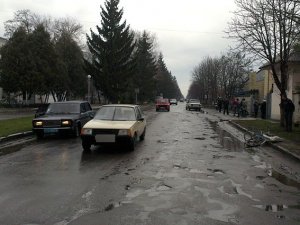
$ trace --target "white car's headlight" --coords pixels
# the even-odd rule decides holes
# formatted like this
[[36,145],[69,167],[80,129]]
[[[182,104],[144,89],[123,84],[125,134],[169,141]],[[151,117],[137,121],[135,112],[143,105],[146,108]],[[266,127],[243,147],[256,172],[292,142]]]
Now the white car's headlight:
[[81,131],[81,134],[84,135],[92,135],[92,129],[87,128],[83,128]]
[[120,129],[118,133],[119,136],[130,136],[130,130],[124,129]]

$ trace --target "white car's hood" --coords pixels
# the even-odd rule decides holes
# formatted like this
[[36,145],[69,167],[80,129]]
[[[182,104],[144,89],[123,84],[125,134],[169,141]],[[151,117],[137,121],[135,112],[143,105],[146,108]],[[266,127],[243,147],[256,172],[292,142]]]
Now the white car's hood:
[[85,127],[83,128],[100,129],[129,129],[137,122],[135,121],[114,121],[98,120],[94,119],[92,120],[91,120],[83,126]]

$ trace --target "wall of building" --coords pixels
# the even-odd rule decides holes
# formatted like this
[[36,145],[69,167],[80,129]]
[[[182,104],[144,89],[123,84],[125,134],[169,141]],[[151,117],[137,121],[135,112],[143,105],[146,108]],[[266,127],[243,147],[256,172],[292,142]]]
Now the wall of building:
[[291,84],[290,84],[292,88],[291,93],[291,98],[295,106],[294,118],[294,123],[299,124],[300,124],[300,63],[292,65],[294,66],[292,71],[293,75],[291,80]]

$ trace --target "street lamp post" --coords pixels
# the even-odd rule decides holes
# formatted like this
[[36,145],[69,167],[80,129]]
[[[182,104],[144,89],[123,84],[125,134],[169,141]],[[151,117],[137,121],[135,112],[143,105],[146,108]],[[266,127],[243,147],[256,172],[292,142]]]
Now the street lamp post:
[[90,85],[91,75],[87,75],[88,83],[88,101],[90,104]]

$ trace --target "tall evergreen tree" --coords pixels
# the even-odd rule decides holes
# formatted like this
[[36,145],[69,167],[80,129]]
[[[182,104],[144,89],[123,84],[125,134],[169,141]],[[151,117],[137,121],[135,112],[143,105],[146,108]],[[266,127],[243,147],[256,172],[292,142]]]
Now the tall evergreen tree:
[[170,71],[168,71],[167,67],[164,61],[164,59],[162,53],[160,53],[157,63],[157,75],[155,76],[156,80],[157,95],[161,95],[162,94],[164,98],[177,98],[177,93],[175,85],[177,84],[177,80],[175,84],[174,79]]
[[0,49],[1,59],[0,57],[1,76],[0,83],[4,90],[9,93],[14,92],[22,91],[21,82],[20,77],[25,75],[28,71],[31,64],[32,65],[30,58],[31,54],[29,54],[28,43],[28,36],[25,29],[21,27],[16,30],[12,36],[4,46]]
[[139,100],[142,101],[154,100],[155,94],[155,82],[154,77],[156,74],[156,63],[155,58],[153,54],[153,44],[151,41],[149,34],[145,30],[139,39],[137,45],[137,50],[135,54],[136,56],[136,61],[137,67],[135,75],[133,80],[133,84],[134,88],[139,88]]
[[32,78],[37,77],[34,79],[41,79],[37,83],[38,87],[35,89],[35,93],[42,94],[47,94],[51,92],[55,100],[57,95],[66,91],[66,86],[64,80],[66,76],[66,69],[62,62],[60,61],[56,52],[53,44],[51,41],[50,34],[48,33],[43,25],[38,25],[36,29],[29,35],[29,42],[30,50],[34,64],[34,72],[26,74]]
[[128,91],[128,88],[135,69],[135,63],[132,56],[135,46],[134,35],[126,21],[121,22],[123,14],[123,9],[118,9],[119,0],[106,0],[104,4],[105,8],[100,5],[101,10],[100,14],[101,18],[101,27],[97,26],[98,34],[91,30],[91,36],[87,36],[87,43],[91,53],[93,54],[93,58],[90,69],[94,73],[92,75],[97,87],[100,88],[104,95],[112,102],[125,101],[125,97]]

